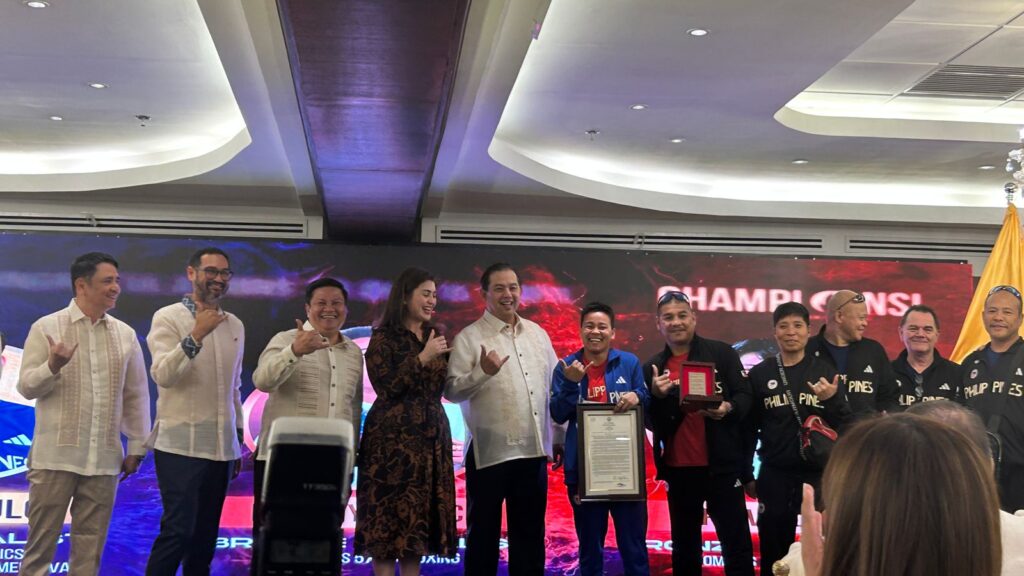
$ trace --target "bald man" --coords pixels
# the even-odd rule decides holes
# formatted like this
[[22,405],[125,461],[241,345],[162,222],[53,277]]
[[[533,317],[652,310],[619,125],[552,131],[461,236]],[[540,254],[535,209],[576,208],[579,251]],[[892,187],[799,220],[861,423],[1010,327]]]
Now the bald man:
[[885,411],[891,412],[898,410],[899,386],[888,356],[879,342],[863,337],[868,324],[868,315],[864,295],[850,290],[845,289],[835,292],[826,303],[826,323],[817,335],[809,340],[806,353],[824,359],[834,367],[840,378],[840,390],[845,391],[849,403],[854,413],[859,417]]

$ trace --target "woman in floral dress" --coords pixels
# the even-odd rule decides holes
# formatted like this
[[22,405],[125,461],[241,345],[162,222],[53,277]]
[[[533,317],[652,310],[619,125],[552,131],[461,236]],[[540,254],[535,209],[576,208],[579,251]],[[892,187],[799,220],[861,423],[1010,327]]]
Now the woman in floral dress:
[[430,325],[437,301],[436,285],[430,273],[415,267],[402,272],[392,286],[384,314],[366,349],[366,369],[377,398],[367,414],[358,454],[357,519],[354,548],[356,553],[373,557],[373,574],[393,576],[396,560],[402,576],[418,575],[421,555],[455,557],[457,548],[454,478],[451,432],[441,401],[447,369],[448,342]]

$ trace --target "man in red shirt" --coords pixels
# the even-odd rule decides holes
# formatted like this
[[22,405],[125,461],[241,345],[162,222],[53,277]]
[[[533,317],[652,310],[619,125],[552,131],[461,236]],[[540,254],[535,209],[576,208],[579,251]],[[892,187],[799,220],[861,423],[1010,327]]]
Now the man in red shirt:
[[[697,317],[685,292],[668,291],[658,299],[657,325],[666,345],[663,351],[646,362],[644,368],[646,382],[652,394],[650,406],[650,422],[654,437],[653,451],[659,479],[667,482],[669,511],[673,546],[672,554],[673,574],[700,576],[702,568],[702,530],[705,502],[719,538],[727,576],[753,576],[753,553],[741,476],[744,470],[744,446],[740,423],[750,408],[751,390],[738,355],[727,343],[699,337],[696,333]],[[680,403],[680,374],[682,363],[687,361],[714,363],[715,393],[725,399],[716,409],[701,409]]]

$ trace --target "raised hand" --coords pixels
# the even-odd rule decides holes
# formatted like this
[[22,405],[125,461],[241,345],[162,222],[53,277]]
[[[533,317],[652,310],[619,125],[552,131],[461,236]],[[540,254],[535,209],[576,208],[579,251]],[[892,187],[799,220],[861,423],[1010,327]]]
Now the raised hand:
[[656,366],[652,364],[652,391],[654,395],[662,398],[668,395],[673,386],[670,377],[670,372],[666,369],[660,375]]
[[204,308],[197,311],[195,317],[195,323],[191,334],[196,342],[200,342],[208,335],[216,329],[219,325],[227,320],[227,315],[217,309],[211,308]]
[[295,339],[291,345],[291,349],[295,356],[300,357],[318,350],[326,348],[330,345],[328,339],[324,337],[314,330],[304,330],[304,324],[301,320],[295,319],[297,330]]
[[577,358],[572,364],[568,364],[563,360],[559,360],[562,367],[564,376],[572,382],[579,383],[585,375],[587,370],[593,365],[593,362],[588,363],[585,367]]
[[432,329],[425,343],[424,348],[419,355],[421,364],[425,364],[446,353],[450,352],[446,339],[443,335],[435,335],[435,331]]
[[482,370],[487,374],[491,376],[495,375],[508,360],[511,356],[505,356],[502,360],[499,356],[496,350],[487,351],[482,344],[480,350],[480,356],[479,363]]
[[839,376],[836,374],[831,383],[822,376],[817,383],[810,383],[811,389],[819,400],[824,401],[829,399],[837,393],[838,389],[838,382]]
[[76,344],[69,349],[64,343],[55,342],[49,335],[45,335],[49,345],[48,365],[52,374],[57,374],[72,358],[79,344]]
[[808,484],[803,484],[803,496],[801,508],[802,523],[801,534],[801,553],[805,576],[820,576],[823,562],[824,548],[823,519],[821,513],[816,510],[814,505],[815,497],[814,488]]

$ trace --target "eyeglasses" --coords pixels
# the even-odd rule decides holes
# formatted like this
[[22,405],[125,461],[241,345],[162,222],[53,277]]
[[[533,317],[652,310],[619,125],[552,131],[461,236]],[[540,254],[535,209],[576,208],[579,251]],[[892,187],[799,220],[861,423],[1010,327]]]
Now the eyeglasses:
[[665,293],[658,299],[657,304],[659,307],[668,303],[674,300],[683,302],[690,305],[690,298],[686,293],[674,290]]
[[1018,299],[1018,301],[1022,301],[1022,296],[1020,291],[1014,287],[1009,285],[999,285],[994,287],[989,291],[988,296],[990,296],[1000,291],[1004,291],[1009,293]]
[[215,279],[219,276],[224,278],[226,280],[230,280],[233,276],[233,271],[229,269],[220,269],[212,267],[208,267],[200,270],[204,273],[206,279],[211,280]]
[[837,311],[841,309],[845,306],[851,303],[865,303],[865,297],[860,293],[856,293],[856,294],[844,302],[835,309]]

